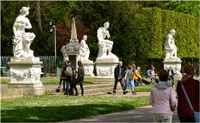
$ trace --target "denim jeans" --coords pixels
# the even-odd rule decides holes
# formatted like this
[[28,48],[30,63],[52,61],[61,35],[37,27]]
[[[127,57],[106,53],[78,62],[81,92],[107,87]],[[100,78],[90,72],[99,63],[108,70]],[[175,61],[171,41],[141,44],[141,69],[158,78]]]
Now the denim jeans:
[[131,91],[134,92],[134,87],[135,87],[133,79],[129,79],[128,81],[131,88]]
[[127,90],[127,84],[126,79],[122,79],[122,83],[121,81],[122,85],[123,92],[126,92]]

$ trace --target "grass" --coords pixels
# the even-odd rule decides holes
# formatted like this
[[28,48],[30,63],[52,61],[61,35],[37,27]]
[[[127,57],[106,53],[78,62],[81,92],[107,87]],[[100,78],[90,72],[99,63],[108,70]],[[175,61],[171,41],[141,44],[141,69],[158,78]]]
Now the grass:
[[[49,76],[47,77],[41,77],[41,80],[43,84],[49,84],[58,85],[60,80],[58,77],[54,76]],[[10,78],[8,77],[1,77],[0,80],[1,80],[1,84],[8,84],[10,80]],[[84,84],[92,84],[93,83],[93,79],[85,79]]]
[[9,122],[13,121],[17,122],[51,122],[66,121],[74,119],[81,118],[88,116],[92,116],[102,114],[132,109],[141,106],[150,104],[148,102],[148,97],[136,97],[132,96],[128,97],[127,96],[121,97],[115,96],[117,97],[105,96],[86,96],[82,97],[76,96],[51,95],[50,95],[44,95],[42,96],[23,97],[23,98],[1,100],[1,121],[4,122]]
[[141,86],[135,86],[135,92],[150,92],[153,86],[151,85],[145,85]]
[[0,77],[1,84],[8,84],[10,80],[10,78],[6,77]]

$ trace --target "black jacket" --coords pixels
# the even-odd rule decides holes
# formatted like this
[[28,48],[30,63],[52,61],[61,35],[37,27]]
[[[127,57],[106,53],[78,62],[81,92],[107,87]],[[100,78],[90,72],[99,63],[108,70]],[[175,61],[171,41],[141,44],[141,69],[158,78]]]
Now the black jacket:
[[[119,67],[120,69],[119,65],[117,65],[114,70],[114,74],[115,80],[118,80],[119,74]],[[125,76],[124,75],[125,69],[121,67],[121,77]]]

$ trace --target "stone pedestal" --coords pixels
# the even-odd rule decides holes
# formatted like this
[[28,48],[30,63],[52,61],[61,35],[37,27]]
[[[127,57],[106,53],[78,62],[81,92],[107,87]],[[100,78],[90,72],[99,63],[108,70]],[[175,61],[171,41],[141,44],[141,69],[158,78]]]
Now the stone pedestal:
[[94,68],[94,63],[92,62],[83,62],[84,69],[85,73],[85,77],[94,77],[94,72],[93,74]]
[[172,69],[175,73],[175,77],[177,78],[181,78],[182,74],[181,73],[181,62],[182,62],[180,58],[176,57],[178,58],[170,58],[166,59],[166,57],[163,62],[164,64],[164,69],[167,70],[171,67]]
[[8,64],[10,68],[11,80],[8,86],[9,88],[21,90],[22,91],[24,96],[29,95],[40,95],[44,94],[44,91],[42,82],[40,81],[40,77],[42,73],[41,70],[41,66],[42,62],[39,61],[39,58],[34,58],[36,59],[31,59],[24,61],[16,61],[12,59],[11,60]]
[[119,62],[117,61],[112,61],[108,59],[103,59],[105,60],[98,60],[94,63],[96,64],[96,68],[97,78],[114,78],[114,70],[117,65]]

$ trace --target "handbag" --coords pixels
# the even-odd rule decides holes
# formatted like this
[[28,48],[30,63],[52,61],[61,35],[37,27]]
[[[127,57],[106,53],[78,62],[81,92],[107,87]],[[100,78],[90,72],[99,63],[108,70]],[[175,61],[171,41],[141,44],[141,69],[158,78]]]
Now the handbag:
[[181,86],[185,96],[190,107],[194,114],[195,122],[199,123],[200,121],[200,112],[198,112],[194,111],[193,107],[190,101],[185,89],[181,81]]

